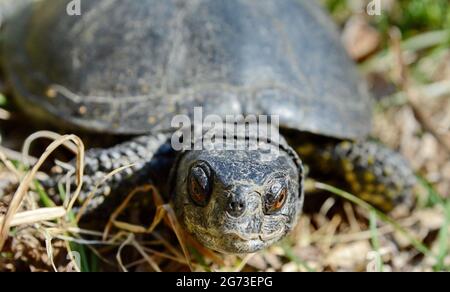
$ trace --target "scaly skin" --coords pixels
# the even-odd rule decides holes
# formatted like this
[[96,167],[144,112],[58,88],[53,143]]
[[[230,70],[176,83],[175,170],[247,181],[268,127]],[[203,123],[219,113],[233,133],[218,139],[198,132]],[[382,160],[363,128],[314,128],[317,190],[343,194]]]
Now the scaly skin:
[[312,176],[317,176],[321,179],[332,179],[332,183],[358,196],[365,201],[382,210],[388,212],[401,204],[411,208],[413,201],[413,188],[415,184],[415,176],[413,172],[405,159],[399,154],[378,143],[367,141],[358,142],[346,141],[336,143],[331,143],[323,146],[319,146],[311,144],[305,144],[296,148],[302,159],[309,162],[312,172]]
[[404,158],[399,154],[379,144],[371,142],[354,143],[350,142],[344,142],[339,144],[333,149],[334,159],[340,161],[340,165],[344,171],[346,181],[350,187],[352,192],[358,195],[364,200],[385,211],[390,211],[401,203],[410,207],[413,203],[412,194],[415,183],[415,177],[413,172]]
[[[141,136],[132,140],[107,149],[92,149],[86,152],[85,158],[83,182],[83,187],[79,199],[82,204],[94,190],[96,186],[110,173],[122,167],[132,165],[115,174],[99,187],[90,201],[88,205],[88,211],[94,210],[104,202],[111,193],[117,194],[117,189],[128,191],[140,184],[152,182],[152,170],[156,168],[164,168],[164,152],[168,150],[164,146],[167,141],[168,137],[163,134],[153,136]],[[59,182],[64,183],[65,177],[60,175],[56,175],[43,182],[44,186],[48,187],[55,187]]]

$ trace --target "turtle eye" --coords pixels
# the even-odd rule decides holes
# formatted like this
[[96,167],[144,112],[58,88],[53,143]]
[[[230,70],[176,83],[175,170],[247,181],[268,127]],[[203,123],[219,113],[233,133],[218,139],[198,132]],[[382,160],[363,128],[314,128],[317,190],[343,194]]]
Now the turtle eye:
[[209,166],[206,162],[199,162],[191,167],[188,183],[188,189],[191,200],[198,206],[203,207],[207,205],[209,201],[211,194],[212,190],[211,179],[211,170]]
[[265,197],[265,213],[270,215],[280,210],[284,205],[286,201],[288,194],[288,190],[287,186],[285,182],[281,182],[277,181],[276,182],[272,184],[268,192]]

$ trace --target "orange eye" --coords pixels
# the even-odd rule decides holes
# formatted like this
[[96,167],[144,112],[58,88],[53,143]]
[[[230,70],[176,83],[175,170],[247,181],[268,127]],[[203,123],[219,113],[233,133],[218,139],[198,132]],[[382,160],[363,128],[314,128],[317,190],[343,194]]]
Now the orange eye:
[[280,210],[284,205],[287,199],[288,193],[288,189],[286,185],[282,183],[278,182],[276,182],[271,186],[270,191],[266,194],[265,203],[265,213],[268,214],[272,214]]
[[212,190],[211,181],[211,172],[209,166],[203,162],[199,162],[191,168],[189,177],[188,186],[188,190],[191,200],[198,206],[204,207],[208,204],[211,194]]
[[280,193],[277,200],[276,201],[274,205],[274,209],[277,210],[281,209],[283,206],[286,200],[287,194],[287,190],[288,189],[284,188],[283,189]]

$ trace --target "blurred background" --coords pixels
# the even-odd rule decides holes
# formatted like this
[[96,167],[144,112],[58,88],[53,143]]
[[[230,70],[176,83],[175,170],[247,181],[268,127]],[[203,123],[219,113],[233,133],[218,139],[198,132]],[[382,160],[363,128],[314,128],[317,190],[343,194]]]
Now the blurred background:
[[[90,240],[85,240],[77,226],[60,224],[40,224],[15,228],[5,248],[0,254],[0,271],[73,270],[93,271],[104,270],[141,270],[186,271],[188,261],[194,270],[243,271],[450,271],[450,69],[450,2],[446,0],[320,0],[321,4],[328,10],[340,29],[343,42],[349,54],[357,63],[376,100],[373,137],[399,151],[408,159],[418,176],[417,205],[413,212],[393,214],[391,219],[357,204],[352,204],[336,195],[331,195],[315,212],[302,215],[295,232],[284,241],[262,252],[246,256],[224,256],[212,253],[188,241],[191,258],[187,260],[169,227],[158,228],[150,237],[131,231],[114,234],[115,238],[103,242],[98,233],[86,231]],[[23,120],[14,119],[16,111],[4,91],[4,85],[0,75],[0,128],[2,163],[0,167],[0,191],[0,213],[4,215],[18,182],[17,176],[24,173],[17,150],[24,138],[34,130]],[[38,186],[30,190],[30,201],[23,206],[48,206],[48,198]],[[118,250],[131,236],[137,245],[119,250],[135,259],[132,263],[117,263]],[[69,249],[81,256],[81,261],[74,261],[66,255]]]

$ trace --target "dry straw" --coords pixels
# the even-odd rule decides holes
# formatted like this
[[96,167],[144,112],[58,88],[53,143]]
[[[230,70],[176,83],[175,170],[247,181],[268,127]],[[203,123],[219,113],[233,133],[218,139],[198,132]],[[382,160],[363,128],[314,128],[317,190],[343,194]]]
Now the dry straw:
[[[9,205],[6,215],[0,218],[0,250],[2,250],[9,234],[10,228],[16,226],[24,224],[31,224],[48,220],[52,220],[64,217],[71,209],[77,199],[82,187],[84,152],[84,146],[80,138],[74,135],[67,135],[61,136],[52,132],[43,131],[34,134],[28,138],[24,148],[26,152],[31,142],[38,138],[49,138],[54,140],[46,149],[39,159],[21,181]],[[52,153],[61,146],[64,146],[76,154],[76,175],[77,187],[69,203],[67,208],[62,207],[50,208],[44,208],[18,213],[19,209],[39,169]],[[5,155],[0,155],[1,160],[9,167]],[[28,157],[26,154],[24,157]]]

